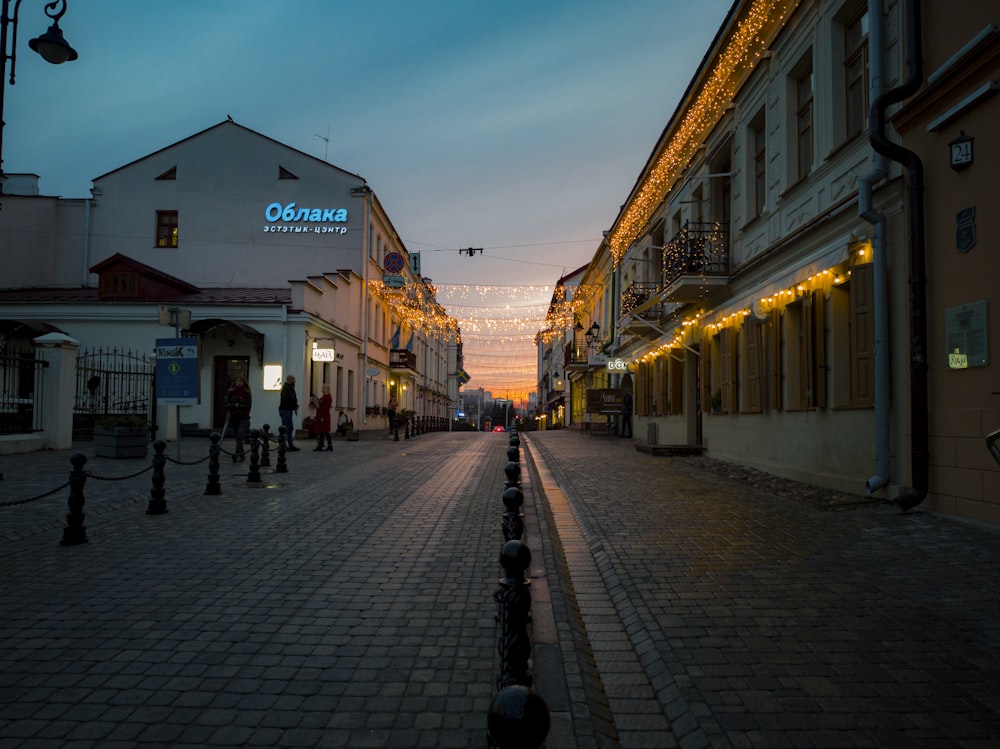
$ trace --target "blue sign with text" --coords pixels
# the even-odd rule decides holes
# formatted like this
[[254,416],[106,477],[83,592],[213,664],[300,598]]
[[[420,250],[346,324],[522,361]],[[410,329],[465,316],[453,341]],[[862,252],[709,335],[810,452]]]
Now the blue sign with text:
[[159,405],[196,405],[200,402],[199,393],[200,371],[199,342],[197,338],[156,339],[156,397]]

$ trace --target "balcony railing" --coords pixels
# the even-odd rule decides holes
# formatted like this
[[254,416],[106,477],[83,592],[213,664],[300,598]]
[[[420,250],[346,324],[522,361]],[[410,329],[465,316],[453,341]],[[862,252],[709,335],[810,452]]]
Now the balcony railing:
[[646,304],[651,298],[655,298],[660,292],[660,284],[655,282],[633,282],[622,292],[621,303],[621,313],[625,315],[629,314]]
[[683,276],[728,276],[730,268],[729,255],[728,230],[726,224],[701,222],[687,222],[678,234],[663,248],[663,272],[664,288],[668,287]]
[[582,339],[578,342],[567,344],[565,348],[564,359],[563,365],[564,369],[578,367],[587,365],[588,357],[588,348],[583,340],[583,335],[576,336]]

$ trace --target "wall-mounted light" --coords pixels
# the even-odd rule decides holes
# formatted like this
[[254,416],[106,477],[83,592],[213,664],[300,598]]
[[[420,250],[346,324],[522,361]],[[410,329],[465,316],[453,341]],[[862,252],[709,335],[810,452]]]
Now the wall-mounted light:
[[266,391],[279,391],[282,386],[282,365],[278,364],[266,364],[263,368],[263,389]]

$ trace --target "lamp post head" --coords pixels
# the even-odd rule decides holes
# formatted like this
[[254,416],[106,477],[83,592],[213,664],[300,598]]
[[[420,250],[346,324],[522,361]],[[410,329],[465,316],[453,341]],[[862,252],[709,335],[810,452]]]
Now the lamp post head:
[[52,64],[60,64],[78,59],[78,54],[66,41],[57,21],[49,27],[46,33],[36,38],[29,40],[28,44],[31,49],[39,54],[48,62]]

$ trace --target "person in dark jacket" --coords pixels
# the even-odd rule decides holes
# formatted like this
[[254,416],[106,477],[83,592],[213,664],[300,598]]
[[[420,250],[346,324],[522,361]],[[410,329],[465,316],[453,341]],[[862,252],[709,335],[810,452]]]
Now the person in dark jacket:
[[[328,385],[323,385],[321,389],[322,394],[317,403],[314,423],[314,427],[318,440],[317,445],[314,451],[321,451],[323,450],[332,451],[331,419],[332,397],[330,393],[330,389]],[[327,446],[324,449],[324,440]]]
[[293,414],[297,414],[298,408],[298,402],[295,387],[296,381],[294,375],[289,375],[286,380],[280,392],[279,413],[281,423],[285,428],[287,451],[297,451],[301,448],[294,446],[294,437]]
[[252,395],[244,377],[237,376],[234,380],[225,397],[225,403],[229,416],[229,422],[232,426],[236,437],[236,447],[232,457],[233,462],[243,461],[245,457],[245,449],[244,445],[250,426],[250,415],[252,404]]

